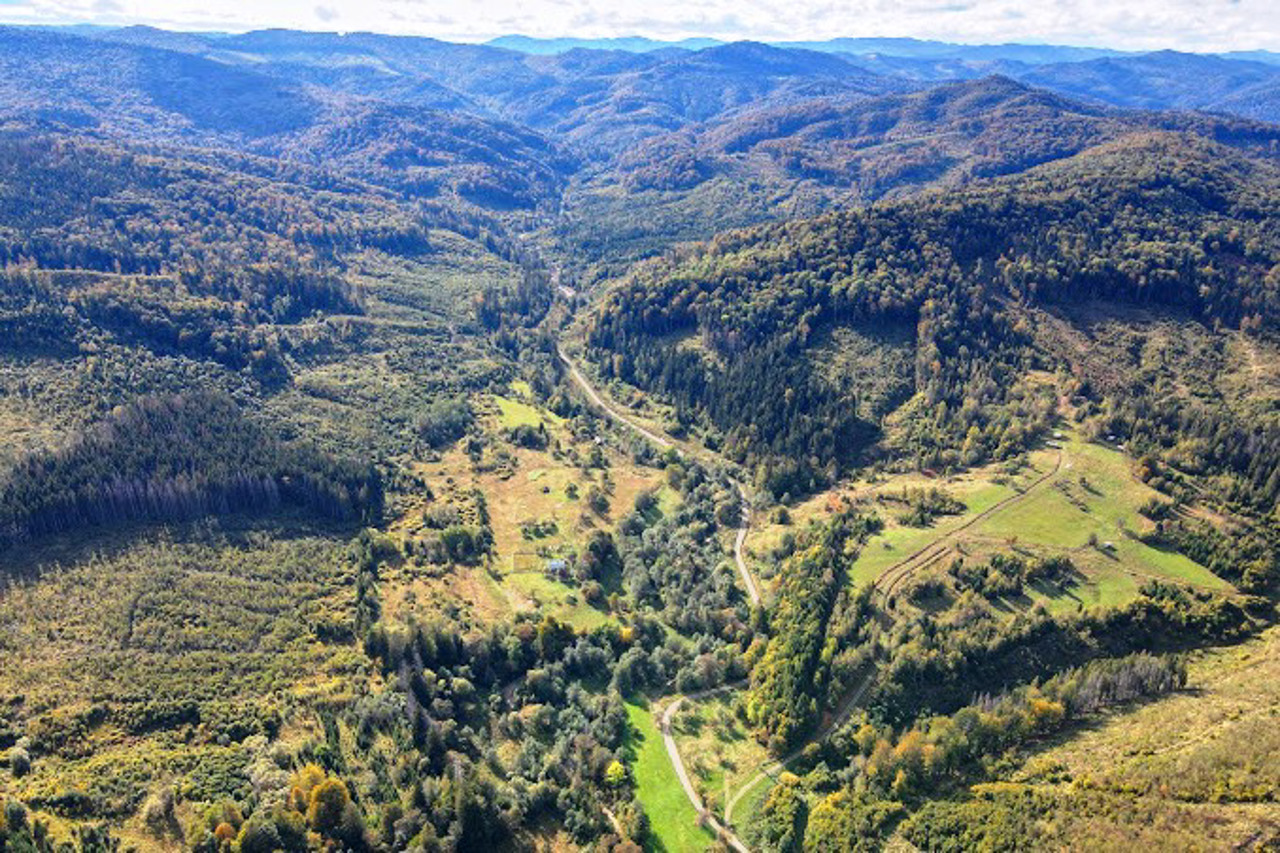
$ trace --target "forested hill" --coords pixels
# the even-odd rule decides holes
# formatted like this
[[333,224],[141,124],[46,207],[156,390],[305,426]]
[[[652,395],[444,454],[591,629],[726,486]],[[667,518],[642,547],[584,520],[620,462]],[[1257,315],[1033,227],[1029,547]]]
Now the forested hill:
[[559,227],[569,264],[600,259],[600,267],[585,274],[592,278],[617,277],[629,262],[663,252],[673,240],[703,240],[721,231],[771,220],[812,216],[829,209],[1014,174],[1132,134],[1158,130],[1190,133],[1268,160],[1280,157],[1280,126],[1258,121],[1201,113],[1124,110],[1027,86],[1001,75],[874,97],[837,94],[744,110],[648,139],[627,151],[613,168],[575,185],[568,214]]
[[1016,172],[1134,132],[1153,129],[1186,131],[1263,156],[1280,155],[1280,127],[1261,122],[1197,114],[1124,111],[1066,97],[997,75],[975,80],[942,85],[923,91],[870,98],[829,97],[735,114],[717,122],[651,140],[623,157],[618,170],[631,189],[676,189],[692,187],[715,176],[746,172],[760,180],[774,173],[828,187],[846,198],[868,200],[933,184],[947,184]]
[[[1045,426],[1054,406],[1019,381],[1033,367],[1065,366],[1060,353],[1038,343],[1032,310],[1061,308],[1093,301],[1187,315],[1210,327],[1238,328],[1274,341],[1280,298],[1280,176],[1275,167],[1239,156],[1219,145],[1178,134],[1150,134],[1111,143],[1013,178],[965,189],[725,235],[632,274],[604,303],[589,332],[590,345],[608,373],[670,397],[689,416],[703,416],[722,432],[729,455],[758,465],[759,481],[781,495],[832,478],[844,463],[871,452],[882,422],[898,404],[924,404],[935,416],[887,439],[907,442],[924,464],[966,463],[1014,453]],[[1202,464],[1235,469],[1260,507],[1277,497],[1280,427],[1274,419],[1242,425],[1229,412],[1217,411],[1225,420],[1203,428],[1224,441],[1231,429],[1259,437],[1252,453],[1238,456],[1229,443],[1204,448]],[[910,359],[899,363],[897,392],[873,401],[867,389],[894,365],[882,353],[850,366],[840,382],[828,377],[835,329],[867,338],[890,328],[906,329]]]
[[[1280,127],[1236,116],[1127,110],[985,74],[1075,54],[1003,47],[961,74],[949,52],[874,64],[833,51],[746,43],[637,52],[585,49],[542,55],[418,38],[272,31],[236,35],[0,29],[0,851],[684,851],[710,848],[717,821],[756,851],[898,849],[1041,849],[1244,847],[1280,839],[1280,744],[1266,677],[1167,728],[1201,751],[1144,776],[1060,786],[1067,770],[1017,768],[1082,729],[1133,719],[1135,702],[1200,701],[1205,663],[1153,656],[1241,640],[1275,619],[1280,485]],[[1075,828],[1103,813],[1125,843],[1076,843]],[[1214,86],[1219,96],[1266,94],[1267,75],[1251,67],[1248,87]],[[1043,791],[1000,786],[1004,812],[977,785],[1011,778]],[[1142,733],[1124,749],[1173,763]],[[1140,837],[1129,830],[1180,821],[1177,829]],[[1151,83],[1171,58],[1140,64]],[[937,85],[933,72],[985,78]]]
[[0,28],[0,117],[42,129],[107,137],[117,142],[161,144],[236,151],[343,172],[424,199],[458,201],[488,209],[530,208],[556,200],[574,158],[536,131],[462,108],[460,98],[446,110],[408,98],[402,101],[357,97],[337,89],[310,84],[304,75],[268,75],[258,69],[168,49],[82,38],[60,33]]

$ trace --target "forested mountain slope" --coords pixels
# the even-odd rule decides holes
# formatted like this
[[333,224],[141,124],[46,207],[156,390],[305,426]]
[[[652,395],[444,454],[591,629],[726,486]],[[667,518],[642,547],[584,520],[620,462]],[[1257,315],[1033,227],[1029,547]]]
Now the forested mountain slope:
[[[349,520],[379,517],[380,479],[358,442],[316,441],[292,421],[299,411],[269,413],[271,399],[292,393],[297,376],[361,348],[379,348],[349,322],[370,322],[385,312],[385,293],[365,287],[355,272],[396,260],[410,268],[476,255],[501,268],[507,264],[490,252],[512,253],[512,245],[490,236],[488,246],[469,244],[459,231],[481,238],[484,223],[427,202],[410,204],[375,186],[272,160],[205,153],[196,157],[80,137],[11,129],[0,135],[0,337],[7,417],[33,418],[53,441],[10,441],[0,493],[8,544],[40,534],[141,519],[164,520],[279,506],[282,497],[326,490],[327,470],[347,470],[337,503],[300,497],[297,503],[346,507],[328,514]],[[424,294],[399,299],[421,307],[444,294]],[[466,360],[469,346],[430,361]]]
[[[1158,134],[1111,143],[1005,181],[798,222],[723,235],[704,248],[645,266],[611,293],[591,327],[589,339],[609,373],[671,397],[679,407],[716,425],[731,456],[759,465],[759,482],[778,493],[830,478],[848,461],[870,452],[888,409],[860,403],[856,392],[827,380],[814,361],[819,341],[835,327],[868,333],[889,323],[913,329],[912,363],[897,400],[939,412],[932,424],[903,439],[943,465],[968,457],[1002,456],[1044,428],[1047,414],[1019,395],[1019,377],[1032,367],[1054,367],[1061,355],[1036,346],[1024,311],[1097,300],[1184,312],[1208,325],[1222,324],[1272,336],[1278,300],[1277,172],[1274,167],[1234,155],[1220,146],[1180,135]],[[1238,427],[1263,443],[1241,457],[1231,445],[1204,449],[1209,461],[1238,471],[1259,507],[1275,500],[1275,422]],[[786,393],[759,395],[763,385]]]
[[[1280,173],[1277,125],[1231,116],[1124,109],[999,78],[1102,54],[1056,47],[857,41],[784,47],[745,42],[636,52],[588,47],[542,54],[408,37],[268,31],[232,35],[126,30],[0,30],[0,850],[112,851],[699,850],[742,839],[752,851],[1065,846],[1093,803],[1107,804],[1106,834],[1138,827],[1151,846],[1271,844],[1280,831],[1264,736],[1240,750],[1192,750],[1181,783],[1120,795],[1029,761],[1035,752],[1162,696],[1186,719],[1187,650],[1244,641],[1275,620],[1280,561]],[[1177,99],[1186,88],[1144,70],[1134,88]],[[1265,79],[1215,81],[1222,102]],[[1187,739],[1213,741],[1213,721],[1188,723]]]
[[[1280,76],[1273,54],[1192,54],[1167,51],[1128,53],[1098,49],[1032,45],[960,45],[904,39],[836,39],[826,42],[782,42],[772,45],[706,43],[628,54],[604,42],[579,44],[567,50],[516,52],[499,40],[489,45],[455,45],[428,39],[267,31],[236,36],[193,37],[140,28],[98,32],[95,37],[186,51],[352,92],[431,106],[457,107],[459,97],[542,128],[572,132],[582,122],[646,124],[659,118],[666,128],[705,118],[709,104],[732,105],[750,91],[757,97],[781,83],[783,92],[798,84],[836,86],[829,91],[888,92],[917,87],[924,82],[976,78],[998,73],[1067,95],[1115,105],[1153,109],[1197,109],[1271,121],[1276,120],[1275,85]],[[647,106],[637,117],[625,118],[641,102]]]
[[1280,102],[1277,98],[1278,70],[1274,65],[1238,59],[1229,59],[1167,51],[1160,51],[1138,56],[1110,57],[1079,63],[1053,64],[1028,69],[1018,76],[1026,82],[1076,96],[1124,106],[1157,109],[1179,108],[1231,113],[1240,116],[1274,122],[1280,119]]
[[582,273],[587,279],[621,274],[626,263],[661,252],[673,240],[705,239],[722,230],[770,220],[810,216],[826,210],[1019,172],[1131,134],[1154,130],[1175,130],[1194,134],[1273,161],[1280,150],[1280,132],[1274,124],[1203,114],[1123,110],[1060,96],[998,75],[977,80],[941,84],[922,91],[876,97],[820,96],[791,104],[740,111],[641,142],[622,156],[614,169],[573,186],[556,235],[570,264],[600,263]]
[[380,102],[265,74],[261,70],[171,50],[81,38],[55,33],[4,28],[0,30],[0,116],[53,129],[63,128],[133,142],[235,150],[347,172],[421,198],[461,199],[481,207],[504,209],[554,203],[574,159],[536,132],[472,112],[436,109],[411,103]]
[[[1274,156],[1280,143],[1280,132],[1268,124],[1185,114],[1151,114],[1124,112],[1091,106],[997,76],[937,87],[924,92],[860,100],[821,98],[790,106],[759,109],[640,146],[619,168],[631,188],[685,188],[735,168],[757,171],[764,175],[774,170],[796,179],[809,179],[860,200],[872,200],[892,192],[1017,172],[1141,129],[1186,130],[1257,153]],[[751,165],[752,154],[765,162]]]
[[417,106],[460,108],[512,120],[576,144],[593,157],[610,159],[634,141],[743,107],[832,93],[881,93],[906,88],[903,82],[882,78],[831,54],[746,43],[713,46],[705,50],[643,55],[605,50],[576,50],[552,56],[532,56],[497,47],[453,44],[430,39],[358,34],[347,35],[269,31],[192,41],[138,28],[101,35],[107,40],[164,45],[287,80],[304,80],[343,92]]

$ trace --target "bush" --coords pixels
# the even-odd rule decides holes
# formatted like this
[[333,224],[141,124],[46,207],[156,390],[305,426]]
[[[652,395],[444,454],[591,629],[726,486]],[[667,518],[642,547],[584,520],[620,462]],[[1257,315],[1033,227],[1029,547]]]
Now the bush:
[[311,793],[306,819],[313,829],[326,835],[332,835],[341,827],[344,813],[350,801],[349,792],[344,782],[336,778],[329,778],[315,787]]
[[603,516],[608,513],[610,506],[609,499],[602,489],[595,485],[592,485],[587,492],[586,499],[588,507],[598,515]]
[[417,434],[429,445],[434,448],[442,448],[460,439],[474,418],[468,402],[463,398],[435,400],[417,418],[415,426]]
[[523,424],[508,430],[508,440],[518,447],[536,450],[542,450],[548,446],[549,440],[545,425],[540,424],[536,427],[527,424]]
[[9,765],[11,773],[16,777],[21,777],[27,775],[31,769],[31,761],[29,753],[23,748],[14,746],[9,752]]
[[155,792],[149,797],[142,810],[142,817],[148,831],[154,836],[159,837],[165,835],[175,819],[174,811],[175,801],[173,789],[166,785]]

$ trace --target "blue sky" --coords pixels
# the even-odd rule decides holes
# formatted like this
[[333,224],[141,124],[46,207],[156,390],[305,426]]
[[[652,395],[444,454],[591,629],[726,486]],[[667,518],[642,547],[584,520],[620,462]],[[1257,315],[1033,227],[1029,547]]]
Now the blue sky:
[[473,41],[509,33],[543,36],[570,35],[587,37],[642,35],[658,38],[710,36],[728,40],[743,38],[766,40],[822,39],[840,36],[909,36],[975,43],[1014,41],[1151,49],[1168,48],[1197,51],[1280,48],[1280,0],[915,0],[534,0],[182,0],[0,0],[0,21],[15,23],[49,23],[150,24],[169,28],[239,30],[274,27],[320,30],[367,30]]

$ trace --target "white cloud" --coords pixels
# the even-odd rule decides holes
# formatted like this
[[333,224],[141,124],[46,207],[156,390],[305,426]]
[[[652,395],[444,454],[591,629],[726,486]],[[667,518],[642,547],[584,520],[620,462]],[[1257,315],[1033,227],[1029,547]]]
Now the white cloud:
[[802,40],[849,36],[910,36],[976,43],[1017,41],[1150,49],[1167,48],[1207,51],[1261,48],[1280,49],[1280,2],[1273,0],[843,0],[590,0],[326,0],[321,4],[309,0],[0,0],[0,20],[16,23],[144,23],[172,28],[241,30],[268,27],[391,32],[472,41],[515,32],[538,36],[572,35],[589,37],[640,35],[661,38],[712,36],[727,39]]

